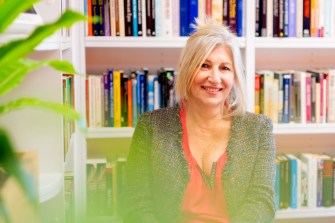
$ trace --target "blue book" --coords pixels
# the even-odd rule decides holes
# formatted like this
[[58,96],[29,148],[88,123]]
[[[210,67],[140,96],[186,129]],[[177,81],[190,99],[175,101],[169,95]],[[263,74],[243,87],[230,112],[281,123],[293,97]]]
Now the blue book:
[[137,15],[138,17],[137,6],[137,0],[132,0],[132,20],[133,26],[132,24],[133,30],[133,36],[138,36],[138,19]]
[[237,23],[236,27],[237,35],[238,37],[242,37],[243,35],[243,12],[244,14],[243,9],[243,0],[237,0]]
[[286,155],[289,159],[290,165],[290,174],[291,192],[290,207],[293,208],[298,208],[297,193],[298,188],[297,169],[297,159],[294,155],[290,154],[286,154]]
[[289,0],[288,17],[288,36],[291,37],[296,37],[296,0]]
[[188,0],[180,0],[180,36],[188,36],[189,25],[188,18]]
[[109,125],[110,127],[114,127],[114,93],[113,76],[113,71],[112,69],[108,69],[107,73],[109,84],[109,95],[108,99],[109,103],[108,102],[109,106]]
[[283,77],[283,87],[284,91],[283,106],[283,123],[289,123],[290,119],[290,88],[291,76],[289,74],[285,74]]
[[189,1],[189,5],[188,16],[189,16],[188,21],[188,35],[191,35],[195,30],[190,26],[193,24],[195,24],[195,18],[199,17],[198,16],[198,0],[187,0]]
[[145,95],[146,91],[145,86],[145,74],[143,73],[137,72],[137,112],[138,116],[144,112],[145,112]]
[[156,76],[152,75],[149,75],[148,78],[148,111],[154,110],[154,77]]

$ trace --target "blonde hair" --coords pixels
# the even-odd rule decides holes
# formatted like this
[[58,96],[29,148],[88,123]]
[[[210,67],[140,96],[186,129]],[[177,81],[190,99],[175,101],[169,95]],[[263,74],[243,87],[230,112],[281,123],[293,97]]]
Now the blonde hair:
[[234,75],[234,82],[233,87],[226,101],[227,108],[225,112],[224,117],[242,114],[246,112],[245,91],[245,80],[244,67],[242,61],[240,49],[237,42],[236,36],[230,31],[228,27],[218,24],[212,18],[207,18],[203,21],[196,19],[196,24],[192,27],[196,30],[189,38],[185,46],[182,51],[179,64],[179,71],[176,77],[175,89],[176,99],[178,103],[186,101],[189,96],[191,87],[194,80],[201,67],[201,66],[209,55],[216,46],[221,45],[227,46],[231,52],[233,57]]

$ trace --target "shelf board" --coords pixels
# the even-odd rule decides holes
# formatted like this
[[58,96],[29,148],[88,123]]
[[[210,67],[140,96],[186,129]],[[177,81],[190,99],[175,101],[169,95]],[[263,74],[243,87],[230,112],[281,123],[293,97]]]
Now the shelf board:
[[39,177],[39,199],[40,203],[41,203],[45,202],[54,197],[59,193],[62,187],[63,183],[63,179],[62,174],[59,174],[56,173],[52,174],[40,174]]
[[308,37],[300,38],[296,38],[292,37],[288,38],[276,38],[262,37],[258,37],[256,38],[255,39],[255,48],[292,48],[309,49],[318,48],[316,49],[324,48],[328,49],[333,48],[335,48],[335,39],[333,38],[306,38]]
[[[335,124],[274,124],[273,132],[275,135],[284,134],[291,134],[289,135],[298,134],[331,134],[335,133]],[[127,127],[116,128],[110,127],[104,127],[102,128],[89,128],[86,138],[127,138],[132,137],[135,128]]]
[[331,207],[327,208],[307,208],[295,209],[277,210],[276,213],[276,219],[284,219],[303,218],[309,218],[328,217],[335,217],[335,207]]
[[132,137],[134,130],[134,128],[128,127],[115,128],[111,127],[105,127],[103,128],[88,128],[88,132],[86,138],[128,138]]
[[[118,37],[102,36],[94,37],[90,36],[85,38],[85,46],[93,48],[105,47],[122,48],[181,48],[185,46],[188,37]],[[245,47],[245,37],[238,37],[238,42],[240,47],[243,48]]]
[[279,134],[330,134],[335,133],[335,124],[315,124],[309,123],[311,124],[274,124],[274,126],[273,133],[278,135]]

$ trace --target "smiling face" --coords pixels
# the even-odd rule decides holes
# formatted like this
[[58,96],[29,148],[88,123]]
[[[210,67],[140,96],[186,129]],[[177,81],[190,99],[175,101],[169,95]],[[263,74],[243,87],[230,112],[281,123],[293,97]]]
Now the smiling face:
[[203,63],[192,84],[190,94],[188,100],[189,103],[195,103],[199,106],[214,107],[224,107],[224,104],[233,86],[234,80],[234,71],[233,58],[232,54],[230,50],[227,46],[221,45],[217,45],[212,51]]

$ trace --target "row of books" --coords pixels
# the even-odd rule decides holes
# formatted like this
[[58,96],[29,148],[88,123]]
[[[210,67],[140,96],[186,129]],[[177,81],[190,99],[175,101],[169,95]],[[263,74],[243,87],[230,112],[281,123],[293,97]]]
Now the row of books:
[[[63,104],[70,107],[74,107],[74,79],[73,75],[67,74],[63,74],[62,77],[62,86]],[[64,116],[63,121],[63,125],[64,145],[64,160],[69,150],[70,141],[72,133],[75,131],[75,125],[74,120],[72,120]]]
[[303,208],[330,207],[335,205],[335,201],[334,192],[335,188],[334,179],[334,166],[335,159],[329,155],[312,153],[303,153],[296,155],[286,153],[276,154],[276,169],[275,192],[275,203],[277,209],[298,208]]
[[282,70],[278,71],[266,70],[262,70],[256,71],[255,78],[255,114],[263,114],[269,117],[273,120],[273,123],[335,123],[335,69],[316,69],[314,70],[301,71],[293,70]]
[[87,122],[89,127],[135,127],[138,118],[143,112],[165,107],[173,106],[175,102],[173,87],[175,73],[173,68],[163,68],[158,70],[157,73],[150,73],[146,67],[141,69],[127,72],[120,70],[114,70],[110,69],[102,74],[88,75],[86,82],[86,114]]
[[98,0],[85,0],[85,13],[90,19],[94,16],[99,16],[99,22],[95,23],[87,21],[87,36],[156,36],[161,37],[184,36],[188,36],[193,30],[190,25],[194,22],[197,17],[202,18],[209,16],[213,17],[218,23],[229,25],[231,29],[239,36],[243,36],[245,16],[245,0],[189,0]]
[[335,2],[332,0],[256,0],[256,19],[255,36],[258,37],[335,37]]
[[107,158],[99,159],[88,159],[86,163],[87,185],[87,217],[90,219],[100,216],[122,216],[122,207],[123,209],[122,201],[122,197],[125,181],[125,171],[126,159],[123,157],[118,157],[107,154]]

